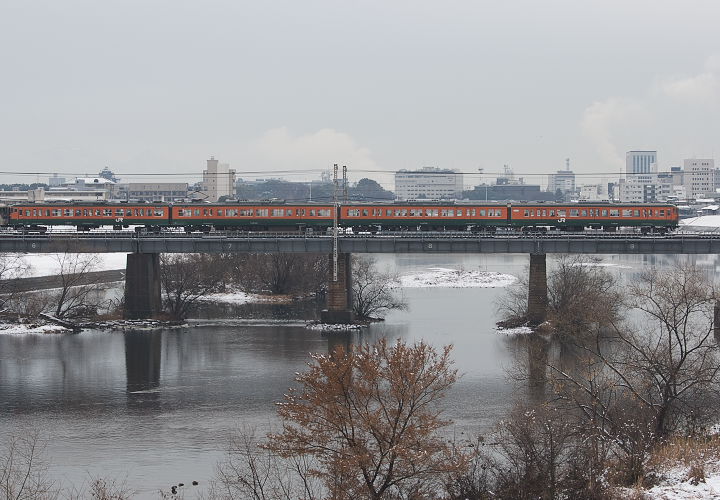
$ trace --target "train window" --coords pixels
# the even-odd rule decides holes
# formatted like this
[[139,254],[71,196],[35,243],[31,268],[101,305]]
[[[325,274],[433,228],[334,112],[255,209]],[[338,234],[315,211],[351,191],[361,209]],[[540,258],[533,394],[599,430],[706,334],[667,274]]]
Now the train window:
[[587,215],[587,211],[588,210],[584,209],[582,210],[581,211],[581,216],[586,217],[587,217],[588,213]]
[[[255,216],[260,217],[267,217],[269,212],[269,210],[265,208],[261,208],[263,209],[256,209],[255,212]],[[312,212],[311,210],[311,215],[313,215]]]
[[622,216],[625,217],[632,217],[632,210],[630,209],[623,209],[622,212]]
[[212,216],[213,216],[213,211],[212,207],[209,211],[209,215]]
[[579,210],[577,209],[570,209],[569,216],[572,217],[577,217],[579,214]]
[[207,216],[208,214],[208,209],[203,209],[203,216]]
[[637,208],[635,211],[634,209],[634,215],[635,217],[639,217],[640,216],[640,212]]
[[194,209],[194,215],[196,216],[200,216],[200,209]]
[[472,216],[476,216],[476,209],[471,209],[470,211],[470,215]]
[[564,210],[558,209],[557,213],[558,217],[565,217],[566,215],[566,210]]
[[64,209],[63,214],[65,217],[69,217],[72,216],[72,210],[70,209]]
[[349,217],[358,217],[360,214],[360,210],[358,209],[348,209],[347,213]]
[[367,209],[363,209],[362,212],[362,216],[366,217],[370,214],[369,213]]
[[529,211],[530,210],[526,209],[524,211],[524,216],[527,217],[529,216]]
[[[249,217],[253,215],[253,209],[240,209],[240,216],[247,217]],[[304,216],[304,211],[303,214]]]
[[660,217],[665,217],[665,210],[663,209],[662,208],[659,212]]
[[619,210],[615,209],[611,209],[610,211],[609,209],[609,216],[612,217],[618,217],[619,215]]
[[35,216],[37,216],[37,209],[33,209],[32,211],[32,215]]
[[61,216],[61,210],[59,209],[53,209],[52,212],[52,216],[57,217]]
[[75,216],[80,216],[81,214],[81,210],[79,209],[75,209],[74,212]]
[[122,208],[115,210],[115,216],[123,216],[124,214],[124,212]]
[[454,215],[454,209],[450,209],[449,211],[448,209],[448,215],[449,217],[453,217]]
[[318,216],[325,217],[330,217],[331,215],[331,210],[329,209],[319,209],[318,212]]
[[486,210],[484,209],[479,209],[479,214],[481,217],[485,217],[486,215]]
[[553,217],[555,216],[555,212],[554,210],[550,210],[549,215],[551,216],[549,217]]
[[88,209],[83,209],[83,216],[85,217],[89,216]]
[[315,216],[315,209],[310,209],[309,214],[311,216]]
[[161,208],[155,208],[154,211],[154,215],[157,216],[161,217],[164,216],[164,210]]
[[112,215],[112,210],[110,209],[103,209],[103,216],[107,217],[111,217]]
[[284,209],[272,209],[272,216],[275,217],[282,217],[284,213]]
[[292,216],[293,214],[293,213],[292,209],[287,209],[286,214],[288,216]]
[[448,216],[448,211],[449,213],[448,209],[442,209],[441,212],[441,216],[446,217]]
[[462,216],[463,212],[463,210],[462,209],[458,209],[457,212],[457,216]]

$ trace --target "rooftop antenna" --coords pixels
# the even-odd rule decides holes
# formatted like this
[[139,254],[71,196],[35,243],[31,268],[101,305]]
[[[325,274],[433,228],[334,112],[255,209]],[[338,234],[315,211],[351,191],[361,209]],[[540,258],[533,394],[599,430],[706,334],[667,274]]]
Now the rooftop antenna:
[[569,171],[570,169],[570,158],[566,158],[565,160],[566,166],[566,170]]
[[348,187],[347,170],[347,166],[343,164],[343,201],[346,202],[348,201]]

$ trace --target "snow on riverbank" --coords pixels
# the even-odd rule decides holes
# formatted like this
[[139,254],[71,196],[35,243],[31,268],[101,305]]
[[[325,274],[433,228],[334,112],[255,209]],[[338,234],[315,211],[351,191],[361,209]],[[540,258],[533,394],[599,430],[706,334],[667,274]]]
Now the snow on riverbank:
[[58,325],[21,324],[5,323],[0,323],[0,334],[50,334],[71,332],[71,330]]
[[246,293],[241,291],[230,291],[223,293],[216,293],[208,294],[199,298],[198,301],[225,303],[239,305],[249,303],[286,303],[291,302],[295,299],[289,295],[266,295]]
[[505,287],[511,285],[516,281],[516,277],[511,275],[496,272],[472,270],[459,270],[446,268],[434,267],[425,272],[400,276],[400,286],[406,288],[422,288],[441,287],[445,288],[498,287]]

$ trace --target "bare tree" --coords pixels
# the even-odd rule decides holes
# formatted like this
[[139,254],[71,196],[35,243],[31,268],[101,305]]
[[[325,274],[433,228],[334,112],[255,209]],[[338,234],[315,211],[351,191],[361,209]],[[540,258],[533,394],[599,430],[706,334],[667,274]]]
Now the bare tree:
[[326,286],[327,276],[327,256],[323,254],[270,253],[261,253],[257,254],[234,254],[226,256],[227,266],[230,280],[233,281],[247,292],[268,292],[272,294],[315,293],[324,290]]
[[38,431],[24,430],[12,436],[4,444],[4,448],[0,452],[0,498],[10,500],[51,500],[58,498],[59,490],[54,481],[49,477],[48,468],[44,455],[44,444]]
[[379,271],[375,258],[361,257],[353,260],[352,273],[353,311],[356,318],[363,320],[374,319],[390,310],[407,309],[407,304],[399,295],[397,288],[398,277],[391,273]]
[[[595,331],[611,326],[618,318],[623,305],[622,294],[618,289],[616,278],[599,265],[599,259],[582,255],[559,257],[548,276],[548,318],[556,333],[574,335]],[[504,326],[518,326],[527,322],[527,277],[522,277],[516,284],[510,287],[504,297],[498,301],[498,308],[503,318],[500,323]]]
[[245,498],[257,500],[270,499],[294,500],[298,499],[311,500],[322,498],[322,485],[318,479],[311,475],[311,468],[318,465],[307,455],[284,458],[268,449],[258,448],[258,442],[253,432],[244,432],[233,437],[226,458],[217,466],[217,480],[212,484],[210,492],[211,498],[232,500],[238,498]]
[[96,315],[104,300],[104,292],[108,287],[94,278],[92,273],[97,270],[99,263],[99,257],[95,254],[82,254],[65,252],[55,256],[57,264],[56,272],[60,280],[60,287],[49,295],[54,309],[54,315],[59,318],[86,315]]
[[16,293],[16,289],[14,281],[24,276],[30,268],[23,258],[16,254],[0,254],[0,308],[4,308],[7,303],[12,301]]
[[166,308],[171,317],[179,320],[185,318],[190,308],[194,304],[202,297],[210,293],[217,292],[224,285],[225,270],[218,259],[207,254],[162,254],[160,259],[161,265],[161,282]]
[[409,346],[401,342],[389,346],[384,339],[374,344],[354,348],[347,352],[338,347],[331,355],[315,355],[309,370],[296,378],[301,388],[291,389],[277,409],[283,423],[283,432],[271,435],[263,447],[285,458],[308,457],[318,464],[309,472],[321,480],[331,499],[374,498],[429,498],[437,496],[439,478],[455,473],[466,465],[467,457],[453,448],[437,431],[451,423],[442,418],[438,403],[456,379],[456,371],[451,366],[449,345],[440,354],[423,342]]

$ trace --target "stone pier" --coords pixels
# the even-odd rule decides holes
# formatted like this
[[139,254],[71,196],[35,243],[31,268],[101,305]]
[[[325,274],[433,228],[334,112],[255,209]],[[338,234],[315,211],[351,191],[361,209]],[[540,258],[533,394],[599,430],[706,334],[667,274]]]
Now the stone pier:
[[125,319],[146,319],[156,317],[162,310],[159,253],[133,253],[127,255],[127,260],[125,280]]
[[546,261],[546,254],[530,254],[527,319],[531,326],[536,326],[542,323],[546,320],[548,303],[547,284]]
[[321,311],[321,322],[335,324],[346,323],[350,323],[353,321],[352,304],[352,264],[351,254],[347,253],[338,253],[338,265],[337,282],[333,278],[333,254],[329,255],[329,276],[327,298],[327,309]]

